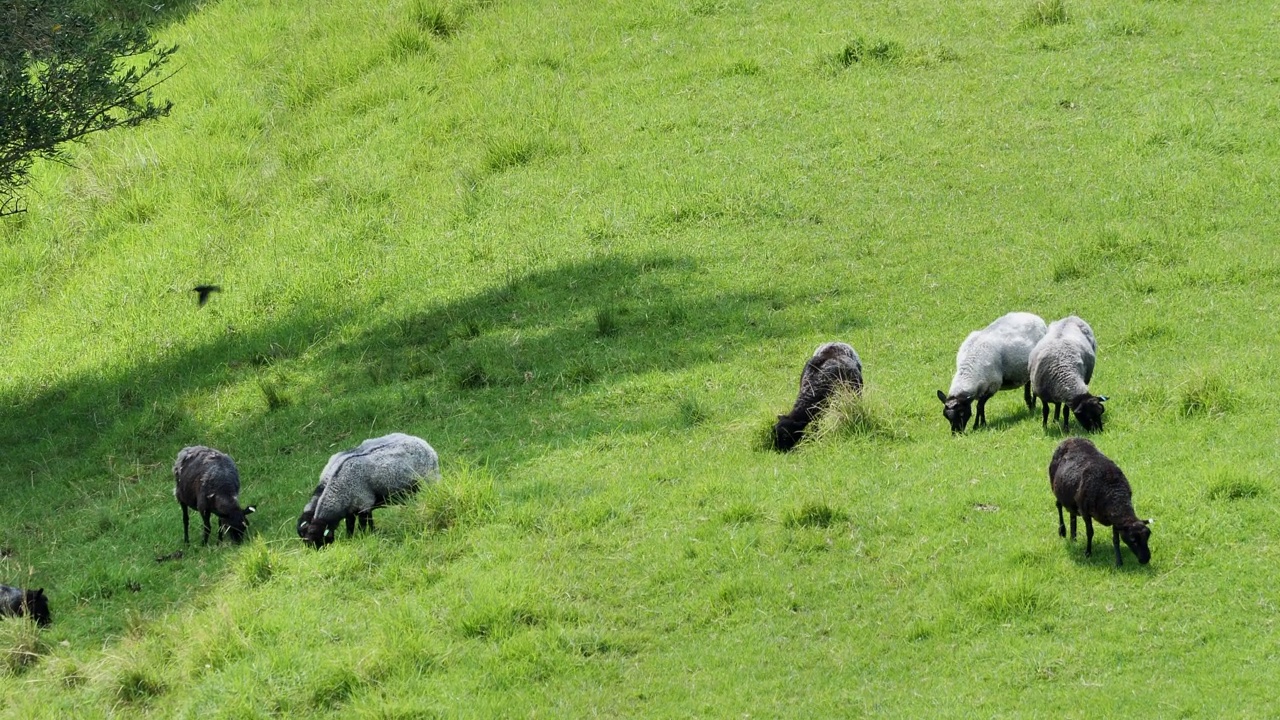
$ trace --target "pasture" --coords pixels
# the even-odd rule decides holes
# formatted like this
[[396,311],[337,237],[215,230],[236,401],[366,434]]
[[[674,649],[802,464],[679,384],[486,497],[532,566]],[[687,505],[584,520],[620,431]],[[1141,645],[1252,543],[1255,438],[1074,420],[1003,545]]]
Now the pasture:
[[[1256,716],[1273,712],[1280,616],[1275,317],[1280,281],[1275,193],[1280,184],[1280,43],[1271,4],[1001,0],[876,2],[441,0],[306,3],[215,0],[168,5],[156,32],[181,48],[160,95],[176,101],[172,118],[76,147],[72,166],[41,165],[24,215],[0,221],[0,307],[7,318],[0,356],[0,582],[46,589],[54,624],[0,621],[0,712],[13,717],[465,717]],[[1138,516],[1153,518],[1150,565],[1113,567],[1109,528],[1099,528],[1093,558],[1060,537],[1046,467],[1062,432],[1028,413],[1017,390],[987,403],[988,427],[952,437],[939,404],[964,336],[1010,310],[1087,318],[1099,340],[1093,392],[1109,396],[1105,431],[1090,436],[1130,477]],[[377,511],[378,531],[313,551],[298,541],[295,522],[330,454],[394,430],[425,437],[440,454],[442,481],[406,506]],[[787,456],[760,449],[761,432],[793,403],[803,361],[824,340],[848,341],[861,355],[868,391],[859,422],[837,423]],[[245,545],[183,546],[171,466],[179,448],[205,443],[236,458],[253,536]],[[199,308],[192,286],[223,287]]]

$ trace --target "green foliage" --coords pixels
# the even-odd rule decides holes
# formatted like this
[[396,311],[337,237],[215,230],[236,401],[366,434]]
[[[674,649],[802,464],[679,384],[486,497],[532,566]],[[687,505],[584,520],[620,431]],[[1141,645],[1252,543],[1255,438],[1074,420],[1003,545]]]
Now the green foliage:
[[1063,0],[1033,0],[1025,13],[1022,23],[1023,27],[1054,26],[1068,22],[1069,18]]
[[173,102],[156,102],[151,91],[163,78],[160,72],[177,47],[156,43],[141,20],[69,0],[36,3],[29,0],[5,0],[0,3],[0,125],[0,216],[21,211],[19,192],[26,185],[34,159],[67,160],[63,146],[86,135],[123,126],[133,126],[168,115]]
[[47,648],[40,635],[40,631],[35,621],[28,617],[0,621],[0,674],[15,676],[23,674],[45,654]]

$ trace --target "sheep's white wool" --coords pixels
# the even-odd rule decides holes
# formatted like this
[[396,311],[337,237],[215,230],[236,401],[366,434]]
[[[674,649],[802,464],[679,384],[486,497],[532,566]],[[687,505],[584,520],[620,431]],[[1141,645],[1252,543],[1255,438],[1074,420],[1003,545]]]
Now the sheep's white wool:
[[983,329],[969,334],[958,350],[955,373],[948,393],[948,397],[980,398],[993,396],[997,391],[1022,387],[1029,379],[1028,363],[1032,350],[1046,333],[1046,324],[1039,316],[1024,312],[1014,312],[1002,316]]
[[1048,331],[1032,351],[1029,364],[1033,391],[1041,399],[1056,403],[1066,403],[1079,396],[1088,393],[1096,358],[1097,344],[1092,328],[1078,316],[1069,316],[1053,322],[1049,327]]
[[393,433],[382,437],[366,440],[356,448],[332,455],[321,474],[320,483],[324,489],[314,501],[313,523],[331,525],[349,515],[366,512],[393,500],[399,496],[415,492],[422,482],[432,482],[439,478],[438,456],[430,445],[420,438],[401,433]]

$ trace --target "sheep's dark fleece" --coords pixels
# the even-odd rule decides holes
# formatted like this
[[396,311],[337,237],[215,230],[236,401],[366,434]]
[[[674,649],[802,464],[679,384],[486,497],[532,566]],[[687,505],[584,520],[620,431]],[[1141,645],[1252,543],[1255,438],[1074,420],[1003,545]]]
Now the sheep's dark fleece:
[[1076,539],[1076,515],[1083,515],[1087,534],[1086,557],[1092,556],[1093,520],[1113,528],[1113,540],[1117,566],[1122,565],[1120,541],[1124,540],[1137,557],[1141,565],[1150,561],[1148,521],[1140,520],[1133,511],[1131,487],[1123,472],[1114,462],[1101,453],[1091,441],[1085,438],[1073,437],[1062,441],[1055,451],[1049,466],[1049,478],[1057,503],[1060,536],[1066,537],[1063,507],[1071,513],[1071,540]]
[[6,585],[0,585],[0,615],[19,616],[31,616],[39,626],[47,626],[52,622],[47,598],[42,588],[34,590],[27,590]]
[[215,449],[203,446],[191,446],[182,449],[178,454],[173,467],[175,482],[174,495],[183,510],[184,542],[189,542],[189,510],[194,509],[200,513],[204,530],[203,543],[207,544],[211,530],[210,514],[219,517],[219,542],[227,532],[235,543],[243,541],[248,528],[246,516],[254,512],[254,507],[241,508],[238,497],[240,486],[238,471],[234,462],[229,456]]
[[774,448],[781,452],[789,451],[803,439],[807,427],[821,412],[838,383],[845,383],[860,393],[863,385],[862,366],[857,352],[848,344],[841,342],[829,342],[819,346],[805,365],[801,376],[799,393],[791,412],[786,415],[779,415],[772,434]]

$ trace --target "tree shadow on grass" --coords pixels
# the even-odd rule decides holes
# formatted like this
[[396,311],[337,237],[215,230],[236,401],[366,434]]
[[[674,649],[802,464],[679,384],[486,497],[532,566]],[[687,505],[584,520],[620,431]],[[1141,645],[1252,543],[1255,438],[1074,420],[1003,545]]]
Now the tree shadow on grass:
[[[626,379],[646,373],[671,373],[731,358],[747,345],[792,334],[785,311],[789,300],[778,293],[719,291],[690,260],[662,256],[646,258],[606,257],[533,272],[451,302],[402,313],[360,330],[364,309],[298,308],[288,317],[255,330],[232,330],[203,345],[172,350],[158,360],[81,376],[51,386],[17,388],[0,397],[0,482],[9,498],[0,514],[0,581],[49,587],[56,614],[78,606],[92,612],[98,632],[119,632],[130,613],[160,610],[198,586],[236,553],[215,547],[181,546],[181,512],[172,497],[171,460],[184,444],[209,444],[233,454],[242,474],[242,501],[259,505],[251,526],[270,541],[294,542],[293,523],[330,453],[397,429],[421,435],[437,447],[446,463],[460,457],[483,461],[497,470],[598,434],[662,431],[672,416],[653,410],[665,401],[646,392],[601,400]],[[238,387],[241,404],[209,427],[192,410]],[[254,383],[260,390],[244,408],[244,387]],[[182,547],[184,557],[156,562]]]

